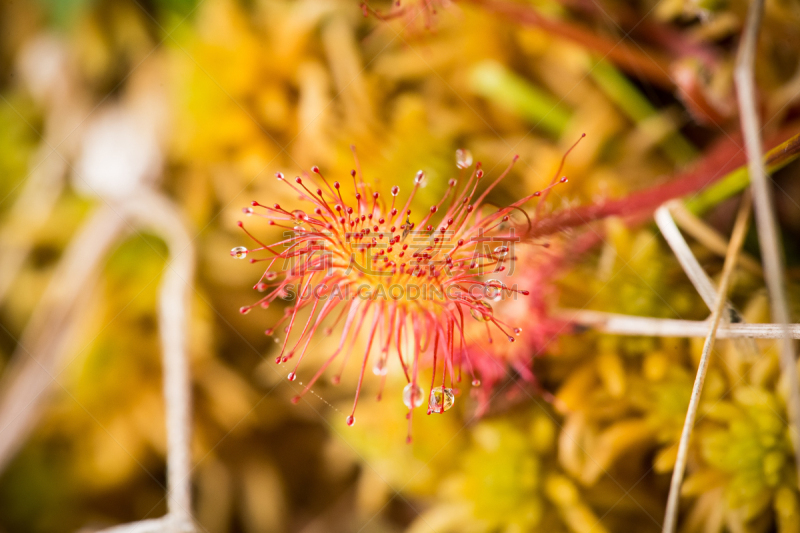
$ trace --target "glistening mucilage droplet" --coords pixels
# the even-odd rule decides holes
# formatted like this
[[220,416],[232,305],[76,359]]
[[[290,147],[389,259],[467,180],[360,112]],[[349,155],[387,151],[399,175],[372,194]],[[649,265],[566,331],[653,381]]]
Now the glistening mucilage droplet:
[[453,407],[455,398],[451,388],[436,387],[431,390],[428,408],[429,412],[434,413],[440,413],[448,410]]
[[493,309],[491,305],[481,300],[475,302],[475,307],[470,308],[470,313],[475,320],[488,322],[492,320],[493,316]]
[[502,297],[505,286],[501,281],[495,279],[491,279],[486,281],[485,286],[485,292],[486,298],[492,301],[499,301]]
[[472,155],[470,151],[465,149],[457,149],[456,152],[456,164],[457,168],[462,169],[468,168],[472,165],[473,159]]
[[238,246],[231,249],[231,256],[232,256],[238,259],[245,259],[248,253],[248,249],[242,246]]
[[424,391],[420,386],[413,383],[409,383],[404,387],[402,395],[403,403],[410,409],[416,408],[422,405],[424,401]]
[[385,355],[384,355],[375,360],[373,367],[373,373],[378,376],[386,376],[388,369],[387,361]]

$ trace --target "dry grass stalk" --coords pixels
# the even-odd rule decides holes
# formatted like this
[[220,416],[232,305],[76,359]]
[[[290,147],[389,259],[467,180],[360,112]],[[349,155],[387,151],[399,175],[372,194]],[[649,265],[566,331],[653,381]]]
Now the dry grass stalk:
[[[709,328],[709,320],[699,321],[634,316],[590,310],[576,309],[561,309],[554,315],[568,322],[605,334],[687,338],[694,337],[705,337]],[[753,339],[781,339],[784,333],[783,327],[778,324],[756,324],[734,323],[720,325],[717,332],[717,338],[734,339],[740,338]],[[789,324],[789,336],[793,339],[800,339],[800,324]]]
[[713,309],[710,328],[704,344],[681,435],[676,462],[673,472],[663,528],[664,533],[672,533],[676,530],[680,493],[682,483],[688,456],[688,450],[691,436],[695,421],[704,383],[716,337],[717,331],[726,308],[726,301],[733,271],[745,236],[753,202],[749,194],[745,194],[742,199],[725,259],[716,303]]
[[754,67],[758,34],[764,10],[764,0],[754,0],[750,3],[746,24],[736,60],[734,75],[751,182],[751,188],[755,209],[755,217],[765,274],[765,280],[769,294],[773,321],[781,326],[783,331],[780,353],[781,368],[789,384],[787,403],[790,431],[795,457],[795,465],[800,480],[800,437],[797,432],[800,427],[800,389],[796,364],[795,347],[790,335],[789,326],[790,318],[785,287],[785,276],[771,186],[763,161],[763,153],[755,93]]
[[[675,221],[681,229],[713,253],[723,257],[727,254],[729,243],[724,236],[686,208],[682,202],[670,202],[669,209]],[[759,277],[763,277],[763,270],[757,260],[742,250],[736,263],[742,268]]]

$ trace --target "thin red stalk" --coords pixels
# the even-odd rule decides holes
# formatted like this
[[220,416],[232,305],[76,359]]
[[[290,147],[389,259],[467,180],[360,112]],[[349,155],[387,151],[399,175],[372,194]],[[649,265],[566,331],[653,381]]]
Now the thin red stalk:
[[670,60],[655,50],[642,51],[639,47],[631,46],[624,41],[617,41],[597,35],[587,28],[565,21],[544,17],[528,5],[506,0],[467,0],[489,11],[500,15],[516,23],[539,28],[555,36],[564,38],[577,43],[607,58],[632,75],[644,78],[654,84],[670,89],[674,88],[674,83],[670,76]]
[[[678,175],[673,179],[663,184],[639,191],[622,198],[564,210],[535,221],[530,231],[526,235],[529,239],[553,234],[564,229],[581,226],[600,219],[612,216],[627,217],[651,212],[666,201],[696,192],[710,185],[730,172],[745,164],[746,158],[740,134],[732,137],[725,137],[708,150],[707,155],[691,169]],[[768,146],[773,147],[790,136],[783,131],[769,139]]]

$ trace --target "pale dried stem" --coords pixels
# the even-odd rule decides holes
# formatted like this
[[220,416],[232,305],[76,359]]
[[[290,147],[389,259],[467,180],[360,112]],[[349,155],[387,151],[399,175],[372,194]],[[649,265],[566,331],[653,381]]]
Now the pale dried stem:
[[35,235],[44,225],[48,219],[58,198],[64,187],[67,164],[62,156],[43,143],[36,154],[33,168],[0,231],[0,302],[3,302],[30,252]]
[[787,403],[791,439],[794,450],[798,480],[800,475],[800,393],[794,343],[791,338],[789,324],[790,318],[785,286],[785,275],[779,239],[779,232],[774,209],[771,186],[764,165],[755,93],[754,66],[758,34],[764,8],[764,0],[753,0],[750,4],[742,39],[737,56],[734,76],[751,181],[751,187],[755,209],[755,217],[765,274],[765,279],[770,299],[773,321],[783,328],[780,356],[782,370],[789,384]]
[[[666,204],[658,208],[655,212],[655,221],[661,232],[687,276],[699,294],[710,310],[715,309],[717,298],[717,292],[712,281],[708,276],[691,251],[674,221]],[[732,307],[728,305],[731,311]]]
[[187,350],[189,301],[192,292],[195,257],[194,248],[177,207],[161,194],[144,190],[120,204],[105,204],[84,225],[68,248],[21,338],[11,363],[0,379],[0,470],[5,466],[35,426],[48,392],[55,383],[75,325],[80,315],[79,306],[98,274],[103,259],[112,245],[130,225],[150,229],[164,240],[170,252],[170,259],[163,276],[159,292],[159,325],[162,349],[167,436],[167,482],[168,514],[163,518],[115,527],[108,531],[154,531],[187,532],[194,531],[191,515],[190,452],[191,404]]
[[[708,320],[698,321],[643,317],[589,310],[561,309],[554,316],[568,322],[589,328],[598,332],[608,334],[679,338],[702,338],[707,335],[710,323]],[[750,324],[736,323],[734,324],[722,324],[717,331],[717,338],[734,339],[780,339],[784,331],[780,324]],[[800,324],[789,324],[789,336],[794,339],[800,339]]]
[[[46,110],[42,140],[31,159],[27,177],[0,230],[0,304],[4,301],[31,251],[36,235],[47,223],[66,184],[69,161],[80,145],[80,128],[91,110],[80,85],[70,75],[61,76],[43,103]],[[18,117],[27,123],[23,115]]]
[[196,533],[196,526],[189,520],[185,520],[177,517],[170,513],[158,519],[151,519],[128,523],[101,530],[80,530],[78,533],[110,533]]
[[[120,525],[98,531],[95,533],[193,533],[196,531],[194,526],[191,521],[182,520],[170,513],[158,519],[149,519]],[[82,530],[77,533],[89,533]]]
[[[682,202],[676,201],[669,203],[668,207],[675,221],[681,229],[695,239],[713,253],[723,257],[726,255],[729,245],[728,241],[724,236],[686,208]],[[763,270],[757,260],[742,250],[738,258],[737,265],[742,268],[759,277],[763,277]]]
[[[102,530],[102,533],[165,533],[172,530],[169,529],[169,524],[165,517],[156,519],[144,520],[132,523],[125,524]],[[82,530],[78,533],[84,533]]]
[[[655,220],[664,237],[690,280],[708,307],[711,312],[716,307],[717,293],[714,283],[702,267],[692,252],[672,217],[670,203],[668,202],[658,208],[655,213]],[[751,340],[738,338],[735,342],[737,348],[743,354],[753,358],[757,357],[759,353],[758,346]],[[740,323],[745,321],[735,309],[730,302],[725,302],[726,311],[721,320],[725,324],[731,321]]]
[[90,292],[91,282],[97,278],[101,262],[110,247],[124,230],[124,220],[108,205],[97,210],[83,226],[67,248],[29,322],[7,367],[0,378],[0,472],[5,467],[35,426],[48,390],[54,382],[80,313],[79,309],[82,297]]
[[165,524],[170,526],[163,531],[193,531],[191,512],[190,454],[191,450],[191,401],[188,356],[189,310],[193,287],[195,256],[194,247],[178,208],[164,196],[155,192],[145,191],[126,204],[126,211],[139,227],[148,228],[164,240],[170,253],[170,259],[165,269],[159,290],[159,320],[163,367],[163,384],[165,401],[168,451],[167,455],[168,513]]
[[746,232],[752,206],[752,201],[749,194],[745,194],[742,199],[725,259],[716,303],[711,316],[711,324],[702,351],[679,443],[678,452],[670,486],[663,528],[664,533],[674,533],[676,529],[678,514],[681,487],[688,457],[689,445],[699,405],[703,387],[715,341],[718,328],[726,307],[726,301],[731,279]]

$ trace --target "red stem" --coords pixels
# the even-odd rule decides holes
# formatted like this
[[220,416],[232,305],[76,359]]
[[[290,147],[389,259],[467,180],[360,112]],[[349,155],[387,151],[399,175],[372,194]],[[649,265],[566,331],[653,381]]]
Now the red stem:
[[[728,136],[717,142],[710,148],[704,158],[691,169],[678,175],[673,179],[663,184],[639,191],[622,198],[560,211],[550,216],[536,221],[525,237],[534,238],[550,235],[568,228],[577,227],[610,216],[626,217],[650,213],[666,201],[699,191],[747,162],[740,133],[732,137]],[[795,131],[785,129],[765,140],[765,146],[769,149],[788,139]]]
[[636,34],[638,38],[667,52],[675,59],[686,57],[693,57],[699,59],[708,69],[717,65],[721,59],[719,51],[711,44],[706,44],[699,39],[688,35],[673,26],[654,20],[650,17],[642,18],[632,6],[624,3],[616,2],[613,6],[607,6],[603,0],[558,0],[564,5],[569,8],[583,13],[595,19],[601,24],[610,19],[619,29]]
[[650,50],[644,51],[638,47],[630,47],[624,40],[616,41],[593,34],[590,29],[563,21],[544,17],[526,5],[504,0],[466,0],[481,7],[487,11],[496,13],[516,23],[539,28],[553,35],[571,40],[605,57],[632,75],[646,79],[652,83],[668,89],[674,88],[674,83],[669,74],[670,68],[670,60],[657,51]]

